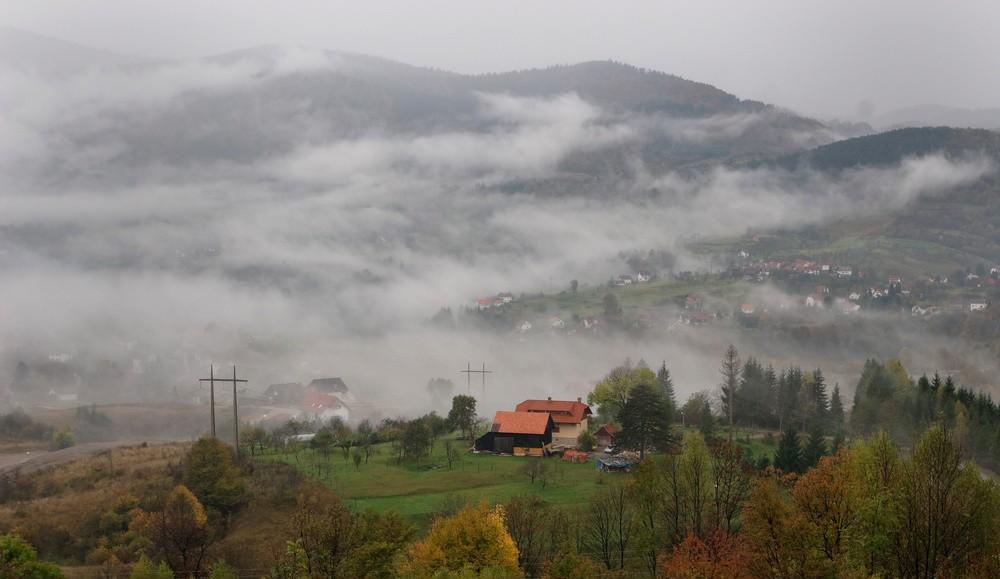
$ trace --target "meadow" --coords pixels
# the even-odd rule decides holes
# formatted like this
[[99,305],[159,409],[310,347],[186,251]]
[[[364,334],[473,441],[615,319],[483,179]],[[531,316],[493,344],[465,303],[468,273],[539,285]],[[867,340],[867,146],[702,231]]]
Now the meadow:
[[[296,452],[268,454],[264,459],[282,461],[298,468],[301,472],[326,484],[354,510],[372,509],[379,512],[394,511],[421,525],[428,523],[436,514],[449,511],[466,502],[486,501],[492,504],[500,503],[519,495],[536,495],[554,505],[572,506],[582,504],[603,485],[627,478],[627,474],[598,472],[592,457],[586,463],[573,463],[554,457],[542,459],[487,454],[461,453],[461,458],[448,467],[445,450],[445,439],[439,438],[435,443],[430,456],[418,462],[397,462],[389,443],[379,444],[369,462],[357,467],[337,449],[327,455],[306,446]],[[735,441],[748,450],[754,461],[764,456],[772,459],[775,448],[773,441],[766,441],[761,434],[741,434]],[[541,459],[549,471],[544,485],[537,478],[533,483],[524,471],[525,464]]]
[[[264,459],[283,461],[295,466],[304,473],[326,484],[354,510],[395,511],[419,524],[428,521],[435,515],[464,502],[486,501],[492,504],[502,502],[516,495],[534,494],[555,505],[578,505],[610,479],[622,476],[597,472],[593,460],[580,464],[574,464],[555,457],[540,459],[486,454],[464,453],[448,468],[444,439],[437,439],[430,455],[420,461],[398,463],[389,443],[376,445],[376,451],[367,464],[362,463],[357,467],[336,449],[328,455],[311,448],[303,448],[297,452],[269,454]],[[544,484],[538,479],[533,483],[522,470],[530,460],[542,460],[549,473]]]

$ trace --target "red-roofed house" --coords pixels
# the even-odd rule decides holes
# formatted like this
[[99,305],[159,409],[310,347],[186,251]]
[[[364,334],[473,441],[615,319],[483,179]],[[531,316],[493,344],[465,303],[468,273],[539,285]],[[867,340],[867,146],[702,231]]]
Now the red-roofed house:
[[614,443],[615,437],[619,430],[617,427],[612,424],[605,424],[595,432],[594,436],[597,446],[602,449],[608,447],[612,447]]
[[553,442],[558,445],[570,447],[576,447],[577,439],[580,434],[588,429],[588,418],[592,413],[590,407],[579,398],[575,401],[568,401],[554,400],[550,398],[545,400],[525,400],[516,406],[516,412],[545,413],[550,414],[554,423]]
[[304,398],[301,406],[303,414],[322,420],[326,420],[338,416],[344,420],[348,420],[350,413],[350,409],[341,399],[334,395],[316,391],[308,391]]
[[544,456],[551,445],[554,425],[552,418],[548,413],[497,411],[489,432],[478,438],[475,443],[475,450],[511,454],[518,456]]

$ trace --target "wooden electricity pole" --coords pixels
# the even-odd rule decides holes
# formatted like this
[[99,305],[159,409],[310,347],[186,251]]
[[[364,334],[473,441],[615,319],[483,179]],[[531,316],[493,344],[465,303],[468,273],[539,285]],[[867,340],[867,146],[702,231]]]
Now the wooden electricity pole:
[[209,382],[210,386],[210,429],[212,438],[216,438],[215,402],[214,391],[214,384],[216,380],[214,377],[214,365],[210,365],[210,377],[207,379],[199,379],[199,382]]
[[209,382],[210,386],[211,426],[211,436],[216,439],[215,405],[214,388],[214,382],[231,382],[233,387],[233,410],[234,446],[237,457],[239,455],[239,428],[237,387],[238,383],[247,383],[247,379],[238,379],[235,364],[233,367],[233,375],[232,379],[214,378],[214,364],[210,368],[210,377],[206,379],[205,378],[198,380],[201,382]]
[[484,361],[481,370],[471,370],[471,364],[467,362],[467,369],[459,371],[461,373],[465,373],[467,376],[467,392],[471,393],[471,375],[474,373],[481,374],[482,378],[482,387],[483,393],[485,393],[486,375],[493,372],[486,369],[485,363]]

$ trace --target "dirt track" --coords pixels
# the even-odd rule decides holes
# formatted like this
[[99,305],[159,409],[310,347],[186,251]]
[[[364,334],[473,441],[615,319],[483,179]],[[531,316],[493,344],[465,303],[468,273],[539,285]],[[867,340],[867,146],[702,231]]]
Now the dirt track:
[[54,451],[36,450],[29,453],[7,454],[0,454],[0,475],[12,473],[27,474],[50,467],[60,465],[91,456],[108,449],[140,444],[136,441],[120,441],[116,442],[106,442],[84,443],[65,449]]

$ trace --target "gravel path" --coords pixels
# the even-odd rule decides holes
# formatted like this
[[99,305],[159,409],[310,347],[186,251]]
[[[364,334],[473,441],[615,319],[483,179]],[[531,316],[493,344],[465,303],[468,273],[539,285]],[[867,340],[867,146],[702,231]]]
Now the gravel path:
[[109,449],[139,444],[138,440],[109,442],[81,443],[69,448],[55,451],[36,450],[28,453],[0,454],[0,475],[12,473],[27,474],[50,467],[60,465],[91,456]]

